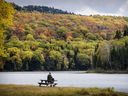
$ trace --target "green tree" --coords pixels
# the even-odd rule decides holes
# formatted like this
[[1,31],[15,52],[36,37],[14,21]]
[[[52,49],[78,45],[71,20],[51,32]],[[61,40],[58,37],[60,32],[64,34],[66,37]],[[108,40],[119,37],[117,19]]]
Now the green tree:
[[68,65],[68,70],[74,70],[75,68],[74,55],[74,51],[72,50],[68,50],[67,55],[68,60],[69,64],[68,63],[69,67]]
[[62,55],[59,51],[52,50],[51,52],[50,50],[48,57],[46,59],[46,69],[49,70],[61,70],[63,60]]
[[78,33],[83,35],[83,37],[86,37],[86,35],[88,32],[88,31],[87,27],[83,26],[85,27],[81,26],[80,27],[78,30],[79,30]]
[[29,34],[26,36],[26,40],[34,41],[36,39],[34,39],[33,35]]
[[123,32],[124,32],[123,36],[128,36],[128,25],[125,25]]
[[93,60],[94,68],[100,68],[106,70],[111,69],[111,65],[110,54],[110,44],[108,42],[102,41],[103,42],[99,42],[96,47],[95,50]]
[[0,71],[4,70],[4,66],[7,58],[7,54],[6,50],[4,50],[0,48]]
[[119,40],[113,40],[111,44],[111,56],[112,68],[115,70],[127,70],[128,66],[128,54],[127,56],[128,48],[128,37],[126,36],[124,37]]
[[12,36],[10,40],[9,38],[9,42],[5,44],[6,46],[6,47],[10,48],[11,47],[15,47],[22,48],[23,44],[23,42],[19,40],[19,38],[15,36]]
[[88,33],[86,36],[87,39],[92,40],[97,40],[97,36],[96,38],[95,34],[91,33]]
[[68,70],[69,66],[69,62],[67,57],[63,55],[63,61],[61,65],[61,70]]
[[86,70],[90,68],[90,63],[89,56],[87,56],[87,55],[82,53],[78,53],[77,58],[77,60],[76,69],[81,70]]
[[66,38],[67,28],[63,26],[61,27],[59,27],[57,31],[57,37],[62,39],[66,40]]
[[122,36],[122,34],[120,30],[118,30],[117,29],[116,34],[114,38],[116,39],[120,39]]
[[16,47],[11,47],[13,48],[8,48],[7,53],[8,51],[8,55],[7,60],[4,66],[5,66],[5,70],[13,70],[14,71],[21,70],[22,65],[21,54],[20,49],[19,49]]
[[31,69],[29,67],[31,64],[31,60],[33,56],[33,52],[31,51],[22,51],[22,62],[23,64],[22,69],[27,71]]
[[42,53],[42,49],[40,48],[38,49],[33,53],[33,57],[31,59],[31,64],[29,66],[29,70],[44,70],[44,61],[45,63],[44,55]]

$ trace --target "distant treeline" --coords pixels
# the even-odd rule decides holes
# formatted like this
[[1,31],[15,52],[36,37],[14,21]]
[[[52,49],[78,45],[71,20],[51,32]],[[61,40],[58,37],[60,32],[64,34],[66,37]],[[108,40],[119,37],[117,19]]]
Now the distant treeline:
[[14,3],[12,3],[12,4],[15,10],[16,9],[18,11],[24,11],[31,12],[36,11],[45,13],[58,14],[74,14],[74,13],[61,10],[62,9],[55,9],[54,7],[42,6],[31,5],[25,6],[22,7]]

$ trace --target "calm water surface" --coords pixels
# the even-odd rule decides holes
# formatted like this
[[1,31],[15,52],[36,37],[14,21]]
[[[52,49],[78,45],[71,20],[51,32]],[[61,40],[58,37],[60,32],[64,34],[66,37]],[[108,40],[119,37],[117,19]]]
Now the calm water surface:
[[[81,72],[75,71],[69,71],[71,72],[65,71],[67,72],[62,71],[60,72],[51,72],[54,78],[57,80],[58,86],[75,87],[98,87],[102,88],[107,87],[114,87],[116,90],[124,92],[128,92],[128,74],[97,74],[89,73],[89,74]],[[47,77],[48,72],[0,72],[0,84],[14,84],[33,85],[37,85],[38,87],[38,81],[41,79],[46,79]]]

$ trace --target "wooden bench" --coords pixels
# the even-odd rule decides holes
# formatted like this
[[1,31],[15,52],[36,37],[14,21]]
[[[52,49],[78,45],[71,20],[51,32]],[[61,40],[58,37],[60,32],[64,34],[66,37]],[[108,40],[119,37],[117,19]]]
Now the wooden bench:
[[54,80],[53,82],[49,82],[46,80],[40,80],[40,82],[38,82],[40,88],[42,86],[40,85],[51,86],[49,87],[54,87],[58,84],[54,82],[58,80]]

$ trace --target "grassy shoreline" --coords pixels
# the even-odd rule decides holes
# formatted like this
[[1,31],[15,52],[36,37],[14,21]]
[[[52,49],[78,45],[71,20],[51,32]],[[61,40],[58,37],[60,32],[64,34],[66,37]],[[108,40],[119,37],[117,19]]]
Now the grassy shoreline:
[[109,70],[88,70],[84,73],[97,73],[110,74],[128,74],[128,71],[121,71]]
[[55,88],[47,87],[40,87],[28,85],[2,85],[1,83],[0,88],[0,96],[128,96],[128,94],[126,93],[113,91],[115,90],[112,88],[102,88],[104,89],[98,88],[82,88],[66,87],[53,87]]

